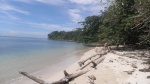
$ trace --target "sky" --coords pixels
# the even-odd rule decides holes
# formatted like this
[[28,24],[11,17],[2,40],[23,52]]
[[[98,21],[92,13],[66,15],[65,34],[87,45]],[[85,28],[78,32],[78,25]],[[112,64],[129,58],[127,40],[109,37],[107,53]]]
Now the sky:
[[70,31],[76,28],[82,28],[82,25],[78,24],[78,22],[82,22],[87,16],[96,15],[100,15],[100,13],[101,9],[103,11],[108,5],[108,4],[107,0],[0,0],[0,36],[9,36],[28,37],[43,38],[47,38],[47,36],[50,32],[55,31]]

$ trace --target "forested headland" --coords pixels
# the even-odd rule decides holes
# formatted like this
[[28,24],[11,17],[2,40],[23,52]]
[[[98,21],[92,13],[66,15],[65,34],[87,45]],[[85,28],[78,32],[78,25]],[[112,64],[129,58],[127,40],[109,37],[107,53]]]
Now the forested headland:
[[47,35],[49,39],[58,40],[72,41],[86,43],[104,43],[106,42],[110,44],[117,44],[136,45],[144,47],[149,47],[150,45],[150,0],[115,0],[111,2],[110,1],[110,6],[105,9],[105,11],[101,11],[100,14],[101,15],[94,16],[96,15],[86,17],[84,21],[82,22],[78,22],[84,27],[82,28],[76,28],[72,31],[54,31]]

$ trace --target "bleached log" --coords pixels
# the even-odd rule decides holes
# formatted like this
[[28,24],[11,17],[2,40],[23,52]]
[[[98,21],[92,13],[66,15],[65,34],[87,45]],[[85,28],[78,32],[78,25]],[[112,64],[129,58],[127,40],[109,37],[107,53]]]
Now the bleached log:
[[79,62],[78,63],[80,66],[81,68],[82,64],[83,66],[85,62],[92,59],[93,58],[97,56],[101,57],[102,55],[106,55],[109,51],[110,50],[105,50],[105,51],[99,54],[93,55],[90,57],[86,59]]
[[[84,66],[79,69],[80,70],[84,69],[86,67],[90,64],[92,63],[93,64],[94,62],[94,65],[93,67],[92,65],[93,69],[95,65],[96,67],[97,65],[98,64],[104,60],[106,58],[102,57],[97,57],[101,59],[97,59],[97,58],[94,60],[99,60],[95,62],[93,60],[89,62]],[[96,64],[95,64],[95,63],[96,63]]]
[[103,62],[104,58],[105,60],[105,55],[104,57],[101,57],[101,59],[99,59],[94,62],[95,61],[91,62],[91,63],[94,65],[90,67],[97,69],[96,68],[96,67],[99,63]]
[[[99,57],[94,60],[96,60],[100,58],[101,58],[100,61],[101,59],[105,60],[102,58],[101,57],[105,55],[110,51],[106,51],[102,53],[101,53]],[[82,70],[83,69],[91,63],[93,62],[93,60],[89,62],[84,66],[77,70]],[[98,62],[98,64],[99,64],[99,63]]]
[[95,54],[97,55],[93,55],[86,59],[79,62],[78,63],[80,66],[80,68],[83,64],[84,66],[84,64],[87,60],[92,59],[92,58],[97,56],[101,54]]
[[88,72],[89,71],[83,71],[79,72],[75,74],[70,74],[67,76],[66,76],[58,81],[51,83],[52,84],[67,84],[71,81],[80,76]]
[[89,83],[91,84],[95,84],[94,81],[95,79],[96,81],[96,77],[93,75],[87,77],[89,78]]
[[26,72],[22,72],[20,71],[19,73],[27,77],[40,84],[67,84],[71,81],[80,76],[88,72],[89,71],[82,71],[75,74],[68,74],[64,69],[64,73],[65,77],[57,81],[51,83],[47,83],[43,80],[39,79],[38,78],[31,75]]
[[31,75],[29,73],[20,71],[19,73],[27,77],[40,84],[48,84],[50,83],[46,83],[44,80],[38,79],[38,78]]
[[109,48],[107,43],[105,43],[103,49],[102,47],[101,53],[96,53],[98,54],[93,55],[86,59],[79,62],[78,63],[81,68],[82,64],[83,66],[84,64],[87,60],[91,60],[92,58],[97,56],[100,55],[100,56],[103,55],[108,54],[106,53],[110,52],[110,48]]
[[93,61],[91,63],[94,65],[92,66],[91,67],[96,69],[97,64]]

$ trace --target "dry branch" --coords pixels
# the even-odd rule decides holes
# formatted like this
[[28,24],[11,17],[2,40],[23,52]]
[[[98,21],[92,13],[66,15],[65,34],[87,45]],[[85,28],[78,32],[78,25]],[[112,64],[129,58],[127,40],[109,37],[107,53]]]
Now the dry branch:
[[105,60],[105,55],[104,57],[100,57],[102,58],[95,61],[97,62],[90,62],[94,65],[92,67],[96,69],[96,67],[99,63],[103,62],[104,58]]
[[78,62],[78,63],[80,66],[80,68],[83,64],[84,66],[84,64],[87,60],[91,60],[93,57],[100,56],[98,58],[102,56],[102,55],[106,55],[109,51],[110,50],[105,50],[105,51],[99,54],[93,55],[90,57],[82,61]]
[[[107,50],[104,52],[100,54],[99,54],[99,57],[95,59],[94,59],[94,61],[93,60],[89,62],[87,64],[80,68],[80,69],[77,69],[77,70],[81,70],[84,69],[86,66],[88,66],[90,63],[93,63],[95,60],[98,60],[99,58],[101,58],[100,60],[102,60],[102,61],[106,58],[103,57],[102,56],[106,55],[109,52],[109,50],[108,51]],[[85,62],[85,60],[83,60],[82,62]],[[86,61],[90,58],[86,59]],[[102,57],[102,58],[101,57]],[[80,63],[81,63],[81,62]],[[97,63],[97,62],[96,62]],[[98,64],[99,64],[99,63]],[[97,65],[96,65],[97,66]],[[94,67],[93,67],[94,68]],[[95,68],[96,68],[96,67]]]
[[94,82],[95,79],[96,81],[96,77],[93,75],[89,76],[88,77],[90,82],[88,83],[92,84],[96,84]]
[[80,76],[88,72],[89,71],[82,71],[75,74],[68,74],[64,69],[64,73],[65,77],[61,79],[58,81],[57,81],[50,83],[46,83],[46,82],[31,75],[26,72],[22,72],[20,71],[19,73],[27,77],[40,84],[67,84],[71,81]]
[[[85,66],[81,67],[79,70],[81,70],[83,69],[91,63],[93,64],[94,63],[94,66],[91,67],[95,68],[97,65],[98,64],[101,62],[105,59],[105,57],[99,57],[95,59],[96,61],[97,59],[100,58],[99,60],[95,62],[93,60],[89,62]],[[95,67],[94,66],[95,66]]]
[[51,83],[52,84],[67,84],[71,81],[80,76],[88,72],[89,71],[81,71],[81,72],[74,74],[70,74],[67,76],[66,76],[58,81]]
[[26,72],[22,72],[20,71],[19,73],[27,77],[40,84],[47,84],[49,83],[44,83],[46,82],[33,76]]
[[97,56],[101,54],[95,54],[97,55],[92,55],[92,56],[82,61],[81,61],[77,63],[81,66],[80,67],[83,65],[84,65],[84,64],[87,60],[92,59],[92,58]]
[[105,43],[103,49],[102,47],[101,53],[100,53],[93,55],[86,59],[79,62],[78,63],[81,68],[82,64],[83,66],[84,64],[87,60],[91,60],[92,58],[97,56],[100,55],[100,56],[103,55],[108,54],[106,53],[110,52],[110,48],[109,48],[107,43]]

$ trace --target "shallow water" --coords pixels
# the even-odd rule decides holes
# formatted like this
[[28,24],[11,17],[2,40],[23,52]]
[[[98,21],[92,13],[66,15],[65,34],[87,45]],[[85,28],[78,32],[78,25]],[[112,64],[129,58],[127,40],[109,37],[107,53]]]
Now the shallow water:
[[[76,60],[80,57],[75,54],[84,49],[86,48],[81,44],[80,44],[73,42],[55,41],[50,40],[46,39],[25,38],[13,37],[0,37],[0,84],[12,84],[18,80],[20,80],[20,76],[21,76],[18,72],[21,70],[26,71],[30,73],[36,73],[44,71],[45,72],[48,67],[49,69],[55,66],[67,65],[68,64],[64,62],[70,61],[66,59],[71,59],[70,63],[75,61]],[[58,68],[63,69],[60,67],[55,67]],[[55,69],[51,70],[54,71],[55,71]]]

